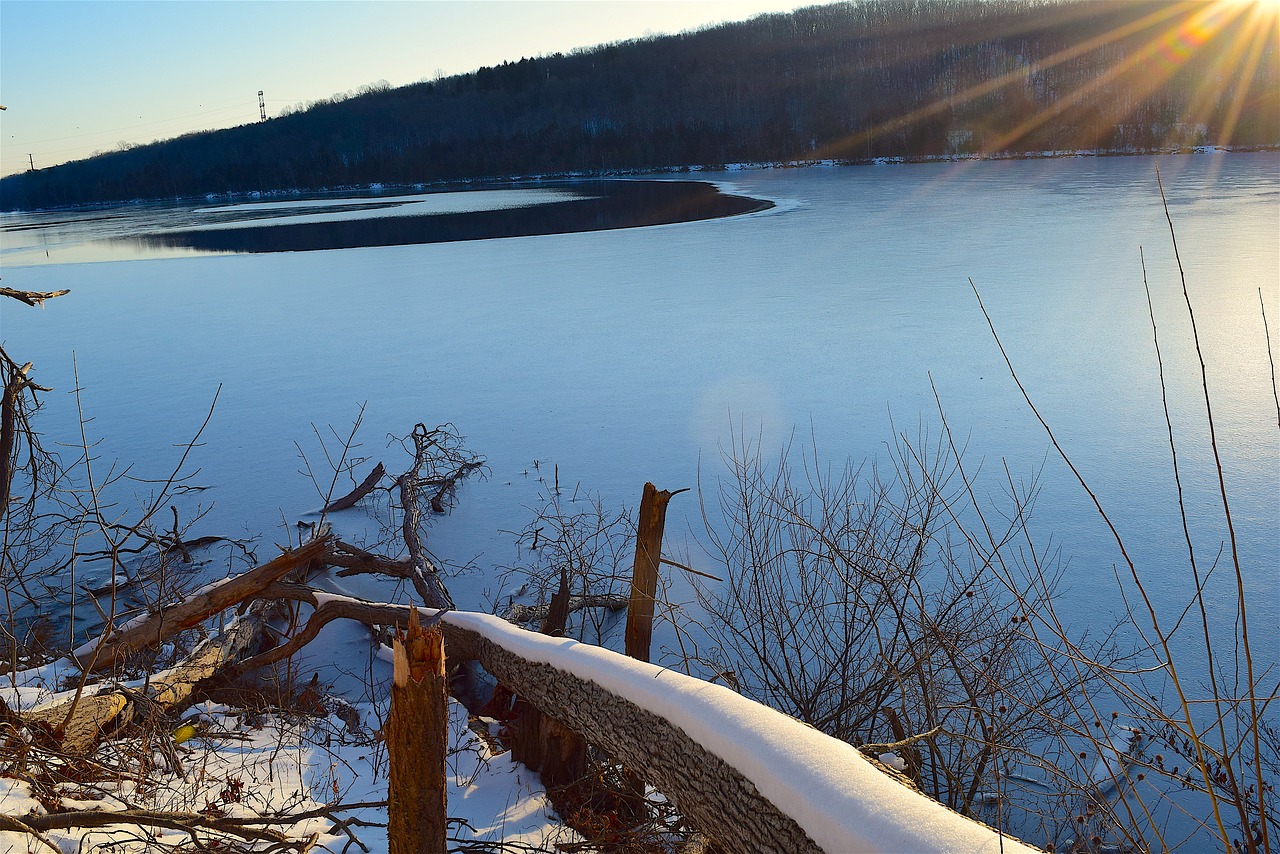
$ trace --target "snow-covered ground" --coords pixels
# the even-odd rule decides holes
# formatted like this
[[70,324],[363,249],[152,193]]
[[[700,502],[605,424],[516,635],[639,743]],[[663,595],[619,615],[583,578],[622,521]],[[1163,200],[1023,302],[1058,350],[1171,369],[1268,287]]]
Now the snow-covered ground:
[[[343,716],[287,718],[276,714],[256,714],[208,702],[189,708],[184,720],[196,725],[199,735],[154,753],[155,770],[144,781],[130,778],[58,787],[63,808],[115,812],[131,809],[245,818],[314,812],[328,805],[330,813],[270,827],[300,840],[317,833],[317,851],[365,850],[373,854],[387,851],[386,806],[345,809],[342,805],[381,802],[387,799],[387,755],[376,733],[387,711],[384,702],[355,704],[361,725],[353,728]],[[558,822],[537,776],[512,760],[508,752],[495,753],[468,725],[466,710],[453,702],[446,774],[451,836],[461,840],[518,843],[554,851],[554,842],[577,842],[582,838]],[[76,828],[47,831],[46,836],[65,852],[110,852],[143,854],[190,840],[184,831],[125,823],[107,828]],[[17,817],[46,812],[28,781],[0,777],[0,809]],[[28,835],[0,830],[0,852],[7,854],[48,851]],[[99,754],[107,762],[138,746],[126,740],[100,749]],[[350,817],[370,825],[352,824],[350,836],[334,824]]]

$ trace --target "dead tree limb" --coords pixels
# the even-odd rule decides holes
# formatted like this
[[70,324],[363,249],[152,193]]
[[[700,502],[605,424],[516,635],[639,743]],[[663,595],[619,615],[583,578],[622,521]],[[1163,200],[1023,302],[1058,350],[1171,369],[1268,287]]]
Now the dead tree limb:
[[0,831],[23,833],[32,837],[57,854],[64,854],[63,850],[37,829],[32,827],[17,817],[0,814]]
[[33,366],[31,362],[19,366],[0,348],[0,380],[3,384],[2,398],[0,402],[0,518],[2,518],[8,506],[14,476],[15,448],[19,433],[25,431],[29,443],[34,442],[29,426],[26,422],[26,412],[23,400],[24,393],[50,390],[36,384],[30,379],[29,374]]
[[454,603],[439,576],[438,570],[427,554],[421,540],[422,512],[422,489],[432,490],[427,499],[433,511],[444,512],[446,499],[464,478],[484,468],[485,460],[463,449],[461,438],[450,423],[429,430],[420,422],[403,442],[413,455],[413,465],[395,480],[403,513],[402,534],[413,569],[410,579],[426,605],[430,607],[452,609]]
[[359,547],[337,540],[332,543],[324,558],[324,562],[339,569],[336,575],[346,577],[362,574],[381,574],[396,578],[411,580],[413,572],[413,566],[409,560],[394,560],[367,551]]
[[41,307],[44,301],[69,294],[69,289],[47,292],[43,292],[19,290],[0,286],[0,297],[10,297],[33,307]]
[[656,591],[667,505],[672,497],[687,489],[673,491],[659,490],[649,481],[644,486],[637,525],[636,547],[628,616],[625,632],[626,655],[649,662]]
[[233,622],[224,632],[202,642],[182,663],[151,680],[143,692],[114,688],[94,696],[82,697],[21,714],[23,723],[41,732],[63,752],[74,755],[83,755],[89,752],[105,733],[128,724],[142,707],[155,707],[166,712],[178,711],[192,699],[200,684],[213,676],[250,646],[261,631],[262,619],[255,610]]
[[[569,597],[567,607],[567,613],[573,613],[590,608],[602,608],[616,612],[627,608],[630,600],[627,594],[598,594],[585,596],[578,595]],[[502,616],[510,622],[520,624],[539,623],[547,618],[551,608],[550,604],[538,605],[525,605],[517,603],[510,606]]]
[[329,545],[329,537],[320,537],[281,555],[274,560],[212,586],[189,597],[184,601],[115,629],[108,629],[98,638],[83,645],[71,653],[72,660],[83,670],[97,672],[111,667],[132,652],[152,647],[166,639],[258,593],[293,570],[323,557]]
[[327,514],[333,512],[337,512],[348,509],[354,506],[372,491],[386,474],[384,466],[380,461],[367,477],[348,494],[331,502],[323,508],[322,513]]
[[285,643],[226,668],[224,672],[226,677],[232,679],[289,658],[316,637],[324,626],[336,619],[350,619],[372,626],[380,625],[407,626],[410,606],[373,603],[351,597],[324,594],[322,600],[312,588],[280,581],[258,594],[263,598],[285,599],[310,604],[314,610],[301,630],[297,632]]
[[8,505],[13,477],[12,464],[14,457],[14,447],[16,435],[17,410],[20,403],[19,397],[26,383],[26,371],[30,366],[23,368],[11,367],[5,363],[6,374],[0,405],[0,518],[2,518]]
[[417,492],[420,481],[413,470],[400,476],[397,482],[403,511],[402,534],[408,550],[411,567],[408,577],[426,606],[438,608],[453,608],[454,604],[438,573],[438,569],[426,554],[419,535],[422,518]]
[[426,479],[423,484],[436,490],[428,500],[433,512],[442,514],[447,512],[446,501],[459,483],[472,473],[483,469],[484,461],[479,459],[461,461],[457,467],[438,476]]
[[[252,841],[263,841],[300,851],[306,851],[313,847],[318,837],[315,833],[303,840],[294,839],[281,832],[265,827],[255,827],[239,818],[206,816],[202,814],[131,809],[122,811],[82,810],[41,815],[25,816],[20,820],[0,814],[0,829],[23,832],[110,827],[114,825],[134,825],[183,831],[194,836],[196,831],[204,830]],[[287,816],[281,821],[272,823],[285,823]]]
[[201,814],[134,809],[115,812],[96,810],[80,810],[33,816],[17,817],[0,813],[0,831],[20,832],[33,836],[60,854],[63,850],[47,840],[41,831],[107,827],[118,824],[158,827],[185,831],[204,830],[254,841],[270,841],[281,847],[304,851],[314,846],[319,836],[314,834],[304,839],[292,838],[281,832],[269,829],[272,825],[287,826],[318,817],[330,818],[346,829],[347,824],[368,825],[355,819],[338,819],[336,814],[346,810],[386,807],[387,801],[366,802],[325,805],[309,810],[257,816],[212,816]]

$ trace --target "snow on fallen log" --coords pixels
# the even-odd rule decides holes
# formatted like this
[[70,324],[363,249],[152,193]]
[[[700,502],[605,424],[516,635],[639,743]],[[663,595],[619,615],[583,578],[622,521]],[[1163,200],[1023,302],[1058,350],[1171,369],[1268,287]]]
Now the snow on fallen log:
[[[524,631],[494,616],[452,611],[444,616],[448,640],[456,640],[451,628],[469,631],[519,658],[579,678],[667,722],[746,778],[767,801],[795,821],[813,843],[826,852],[1030,852],[1038,850],[955,812],[901,784],[873,766],[856,748],[728,689],[598,647]],[[575,725],[576,714],[564,718]],[[679,804],[688,813],[690,804]]]

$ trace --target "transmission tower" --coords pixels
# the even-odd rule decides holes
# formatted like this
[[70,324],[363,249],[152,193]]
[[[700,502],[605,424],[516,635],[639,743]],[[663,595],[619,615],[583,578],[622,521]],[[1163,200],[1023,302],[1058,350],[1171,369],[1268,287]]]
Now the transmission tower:
[[267,116],[265,108],[264,94],[263,90],[259,90],[258,94],[260,113],[260,121],[263,122],[267,121]]

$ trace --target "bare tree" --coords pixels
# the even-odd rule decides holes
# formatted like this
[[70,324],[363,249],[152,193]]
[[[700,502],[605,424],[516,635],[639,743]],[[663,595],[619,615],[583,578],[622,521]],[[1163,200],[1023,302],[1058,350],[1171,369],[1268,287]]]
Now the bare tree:
[[[1032,567],[1038,582],[1024,584],[1023,600],[1008,595],[984,553],[972,547],[954,511],[961,486],[957,459],[946,444],[897,437],[886,472],[871,464],[826,467],[813,447],[797,461],[790,444],[769,464],[756,446],[740,438],[724,456],[729,475],[720,484],[717,513],[703,503],[710,549],[724,571],[723,585],[697,584],[701,605],[711,616],[705,627],[713,645],[703,653],[705,667],[738,690],[849,742],[899,754],[904,772],[925,792],[965,814],[975,814],[998,786],[1001,770],[1032,761],[1065,698],[1049,676],[1045,653],[1019,630],[1026,605],[1046,600],[1053,592],[1052,565]],[[1026,513],[1008,514],[1001,538],[1013,540],[1025,531]]]
[[[538,624],[547,619],[558,597],[563,600],[561,622],[571,613],[582,614],[568,629],[580,640],[603,644],[610,624],[609,614],[628,607],[629,562],[634,548],[634,524],[626,507],[610,512],[598,496],[564,496],[558,488],[548,487],[538,494],[538,502],[528,508],[532,518],[515,536],[517,560],[501,572],[496,610],[517,622]],[[532,604],[515,600],[532,600]]]

